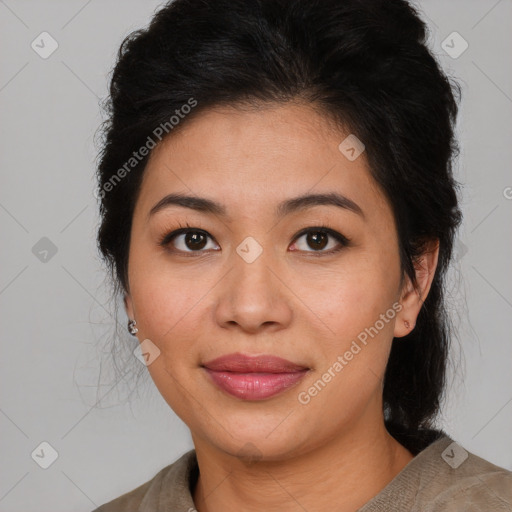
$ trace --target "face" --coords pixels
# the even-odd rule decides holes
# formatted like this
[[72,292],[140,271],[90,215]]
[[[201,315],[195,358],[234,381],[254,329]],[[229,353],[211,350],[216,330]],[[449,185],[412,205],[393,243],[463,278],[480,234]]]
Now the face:
[[[133,218],[128,268],[129,290],[125,300],[128,316],[137,320],[138,337],[156,356],[147,367],[163,398],[191,429],[194,440],[234,455],[248,447],[264,457],[277,459],[314,449],[327,440],[374,424],[381,416],[382,380],[393,337],[403,335],[401,318],[408,310],[410,323],[414,325],[415,313],[404,305],[397,237],[391,207],[369,174],[364,152],[353,161],[338,146],[347,136],[307,105],[286,105],[248,112],[227,108],[205,111],[154,149],[145,171]],[[196,197],[217,203],[217,209],[189,202],[187,206],[162,199],[171,194]],[[330,194],[337,201],[316,200],[288,202],[301,196]],[[236,354],[217,364],[211,362],[217,358]]]

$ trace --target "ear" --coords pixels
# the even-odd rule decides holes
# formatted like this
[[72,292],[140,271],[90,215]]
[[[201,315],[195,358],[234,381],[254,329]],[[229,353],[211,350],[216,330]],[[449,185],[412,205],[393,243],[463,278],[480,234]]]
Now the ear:
[[400,302],[402,308],[397,315],[394,330],[394,337],[402,337],[408,334],[413,330],[417,320],[418,315],[425,300],[430,290],[437,266],[439,251],[439,241],[436,239],[427,244],[424,252],[414,265],[417,284],[416,289],[413,285],[409,276],[406,276],[404,284],[402,288]]
[[131,295],[125,292],[124,299],[125,310],[129,319],[134,319],[134,312],[133,305],[131,297]]

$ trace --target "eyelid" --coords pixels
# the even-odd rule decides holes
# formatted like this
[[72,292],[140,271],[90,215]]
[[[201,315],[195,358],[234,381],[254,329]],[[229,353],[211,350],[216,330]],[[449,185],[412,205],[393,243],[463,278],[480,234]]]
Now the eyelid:
[[[326,225],[316,225],[305,228],[301,230],[295,235],[293,239],[294,241],[302,236],[311,232],[322,232],[327,234],[338,240],[341,243],[347,246],[351,244],[351,239],[350,239],[341,233],[332,228],[331,228]],[[321,251],[312,251],[315,252],[323,252]]]
[[[165,230],[163,235],[158,239],[158,244],[164,247],[168,246],[173,239],[182,234],[189,232],[194,232],[201,233],[215,241],[212,235],[211,235],[204,229],[192,226],[186,223],[185,227],[179,223],[179,227],[173,230]],[[200,253],[205,251],[189,251]],[[179,250],[176,252],[184,252]]]

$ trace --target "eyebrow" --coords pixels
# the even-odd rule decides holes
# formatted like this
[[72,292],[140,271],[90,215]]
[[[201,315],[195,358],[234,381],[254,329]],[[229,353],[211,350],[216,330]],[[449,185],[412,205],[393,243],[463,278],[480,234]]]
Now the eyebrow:
[[[343,195],[338,193],[323,193],[319,194],[305,194],[294,198],[288,199],[279,204],[275,211],[275,216],[278,218],[316,206],[335,206],[355,213],[364,218],[364,213],[357,203]],[[230,218],[225,207],[221,204],[210,199],[196,196],[190,196],[182,194],[173,193],[165,196],[152,207],[148,215],[148,219],[153,215],[162,210],[172,206],[178,206],[204,213],[218,216],[228,219]]]

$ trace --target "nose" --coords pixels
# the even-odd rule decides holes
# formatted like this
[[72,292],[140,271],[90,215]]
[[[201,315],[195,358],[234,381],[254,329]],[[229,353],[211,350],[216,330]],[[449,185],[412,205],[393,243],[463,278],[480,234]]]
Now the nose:
[[274,332],[287,327],[291,322],[293,314],[292,306],[293,294],[285,284],[284,269],[280,270],[273,256],[263,251],[257,259],[251,262],[245,260],[235,251],[231,258],[232,262],[231,269],[216,289],[217,293],[217,303],[215,312],[216,320],[220,326],[224,328],[239,329],[252,334],[262,331]]

